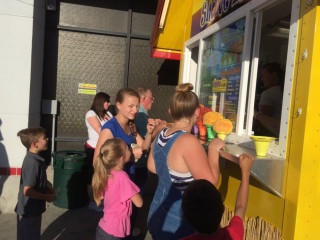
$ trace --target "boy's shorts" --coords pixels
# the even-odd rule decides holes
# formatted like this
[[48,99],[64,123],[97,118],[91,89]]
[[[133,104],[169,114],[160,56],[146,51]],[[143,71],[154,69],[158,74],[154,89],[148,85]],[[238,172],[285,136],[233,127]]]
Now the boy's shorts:
[[26,217],[18,215],[17,216],[17,239],[20,240],[40,240],[41,223],[42,215],[37,216],[33,217]]

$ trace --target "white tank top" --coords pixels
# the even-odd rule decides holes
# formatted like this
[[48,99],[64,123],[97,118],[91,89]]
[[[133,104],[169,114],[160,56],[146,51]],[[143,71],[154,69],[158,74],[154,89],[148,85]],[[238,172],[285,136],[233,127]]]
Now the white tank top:
[[99,136],[99,133],[96,132],[94,128],[90,125],[87,119],[90,117],[95,116],[99,121],[102,127],[109,119],[110,119],[114,116],[108,111],[107,113],[108,119],[103,119],[101,120],[96,114],[93,110],[89,110],[86,114],[85,119],[85,123],[88,130],[88,138],[87,142],[90,146],[94,148],[96,147]]

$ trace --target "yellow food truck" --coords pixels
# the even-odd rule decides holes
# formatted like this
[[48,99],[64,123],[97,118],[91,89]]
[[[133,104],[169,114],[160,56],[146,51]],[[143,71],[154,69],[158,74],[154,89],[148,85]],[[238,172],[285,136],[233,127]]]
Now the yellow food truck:
[[[231,119],[234,131],[226,137],[226,146],[221,155],[221,179],[219,188],[227,208],[221,224],[226,224],[233,214],[237,191],[240,183],[240,171],[237,165],[237,157],[244,152],[255,156],[255,162],[251,171],[250,188],[245,227],[246,239],[319,239],[317,231],[320,227],[320,221],[318,217],[320,213],[320,95],[320,1],[307,0],[159,0],[151,42],[151,56],[156,57],[180,60],[180,82],[192,83],[202,105],[222,114],[224,118]],[[265,104],[260,103],[265,99],[264,92],[270,89],[264,81],[264,70],[269,63],[279,68],[279,80],[277,93],[271,91]],[[271,142],[265,157],[257,157],[254,142],[250,139],[252,135],[273,136],[275,140]],[[263,121],[258,118],[262,105],[271,105],[279,111],[264,120],[266,132],[260,132],[257,121],[264,125]]]

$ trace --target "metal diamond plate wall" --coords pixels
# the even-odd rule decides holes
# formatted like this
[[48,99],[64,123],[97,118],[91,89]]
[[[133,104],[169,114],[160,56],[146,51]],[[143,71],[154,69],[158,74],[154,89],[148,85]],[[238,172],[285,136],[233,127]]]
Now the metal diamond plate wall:
[[132,30],[131,30],[133,34],[149,36],[151,37],[153,26],[155,16],[151,14],[147,14],[134,12],[132,14]]
[[87,138],[87,132],[84,120],[86,112],[90,109],[94,95],[78,94],[78,83],[97,84],[97,92],[102,91],[107,92],[111,97],[111,101],[114,101],[115,95],[118,90],[123,87],[123,83],[125,60],[125,38],[107,36],[72,32],[63,31],[59,31],[57,81],[57,99],[60,103],[60,113],[57,123],[57,137],[80,138]]
[[175,91],[175,86],[171,85],[159,85],[159,77],[158,73],[162,66],[165,60],[163,59],[154,58],[150,57],[150,44],[148,40],[131,39],[131,44],[130,54],[129,75],[129,87],[136,89],[136,88],[141,87],[149,88],[152,90],[155,101],[153,104],[152,108],[149,112],[150,116],[156,118],[160,118],[167,121],[171,121],[168,111],[169,104],[171,97]]
[[[77,27],[98,30],[119,32],[126,33],[127,31],[128,11],[115,9],[111,9],[103,7],[92,6],[61,2],[60,7],[60,15],[59,24],[65,26]],[[90,1],[86,1],[90,4]],[[108,3],[106,1],[106,6]]]

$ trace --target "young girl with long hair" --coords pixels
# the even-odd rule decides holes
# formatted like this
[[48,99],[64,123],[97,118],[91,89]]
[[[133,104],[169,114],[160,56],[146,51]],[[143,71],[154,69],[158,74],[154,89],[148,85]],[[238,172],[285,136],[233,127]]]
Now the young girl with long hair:
[[[113,118],[103,125],[101,130],[96,148],[94,155],[94,161],[100,152],[100,148],[103,143],[108,139],[115,138],[119,138],[123,140],[130,148],[133,143],[138,146],[132,149],[132,154],[134,159],[139,159],[144,151],[149,150],[151,143],[152,138],[152,134],[156,124],[154,119],[149,119],[147,127],[147,134],[144,140],[137,132],[135,126],[134,119],[139,109],[139,105],[140,97],[137,92],[132,89],[128,88],[124,88],[119,90],[116,96],[116,105],[118,110],[118,114]],[[134,179],[134,162],[129,162],[131,163],[126,164],[125,169],[129,175],[131,179]]]
[[99,223],[96,232],[96,240],[108,239],[106,240],[120,239],[130,235],[130,227],[131,229],[130,217],[132,213],[132,202],[136,207],[141,207],[143,203],[142,199],[139,193],[139,188],[131,181],[129,177],[123,169],[126,162],[130,161],[131,153],[126,143],[122,140],[118,138],[114,138],[106,141],[100,148],[100,152],[94,162],[94,167],[95,171],[93,177],[92,183],[94,196],[97,205],[101,204],[102,198],[104,203],[104,214]]

